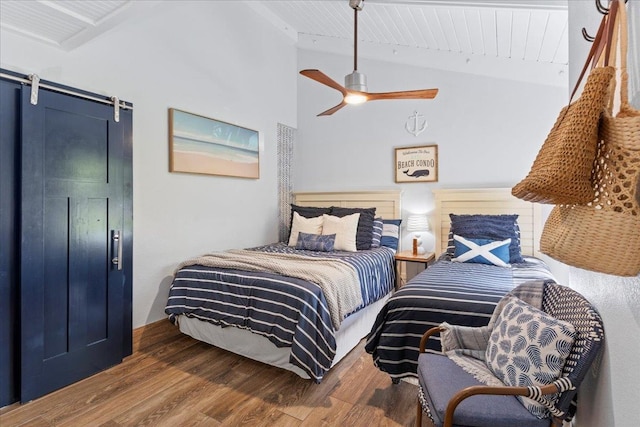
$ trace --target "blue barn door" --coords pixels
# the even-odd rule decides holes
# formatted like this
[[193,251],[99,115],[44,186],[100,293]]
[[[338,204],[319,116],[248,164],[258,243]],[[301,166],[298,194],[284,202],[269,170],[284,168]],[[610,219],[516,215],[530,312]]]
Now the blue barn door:
[[125,270],[121,269],[124,256],[131,257],[122,253],[123,231],[128,220],[123,217],[126,202],[123,176],[126,172],[125,159],[125,129],[123,123],[115,123],[113,106],[41,89],[37,105],[30,104],[30,87],[23,87],[21,103],[21,232],[20,247],[21,401],[26,402],[86,377],[121,362],[129,343],[125,342],[129,309],[125,287]]

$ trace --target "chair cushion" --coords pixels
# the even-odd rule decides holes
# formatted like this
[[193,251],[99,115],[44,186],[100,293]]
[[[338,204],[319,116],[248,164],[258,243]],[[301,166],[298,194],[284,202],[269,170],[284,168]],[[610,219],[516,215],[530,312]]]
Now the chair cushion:
[[[458,405],[454,414],[454,426],[461,427],[465,426],[486,427],[549,427],[549,419],[539,419],[534,416],[513,396],[499,396],[477,395],[466,399]],[[419,355],[418,364],[418,378],[426,399],[430,406],[435,426],[442,426],[447,405],[452,396],[463,388],[476,385],[483,385],[470,374],[465,371],[446,356],[437,354],[425,353]]]

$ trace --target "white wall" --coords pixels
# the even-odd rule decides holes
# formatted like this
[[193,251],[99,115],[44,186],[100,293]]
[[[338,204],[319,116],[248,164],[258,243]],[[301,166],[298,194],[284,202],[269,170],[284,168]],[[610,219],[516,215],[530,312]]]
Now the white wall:
[[[277,240],[277,168],[276,131],[278,122],[296,127],[296,51],[291,42],[242,2],[167,1],[158,6],[144,20],[126,23],[87,44],[67,53],[2,30],[0,63],[2,67],[27,74],[35,73],[44,79],[112,96],[134,103],[133,127],[134,215],[133,327],[137,327],[165,317],[163,311],[173,270],[179,261],[211,251],[257,245]],[[167,109],[176,108],[255,129],[261,133],[260,176],[259,180],[174,173],[168,173],[168,136]]]
[[[598,427],[602,426],[633,427],[640,425],[640,410],[638,406],[640,399],[640,308],[640,278],[624,278],[587,271],[572,267],[568,269],[569,285],[584,295],[595,305],[602,317],[605,325],[605,349],[600,366],[593,370],[580,391],[578,411],[575,424],[580,427]],[[572,88],[591,46],[581,38],[581,28],[585,27],[590,34],[595,34],[602,15],[596,12],[593,2],[581,1],[569,1],[569,30],[571,87]],[[630,89],[629,97],[636,108],[640,108],[640,16],[640,3],[631,0],[628,4],[629,24],[629,55]]]
[[[433,70],[359,58],[359,71],[368,76],[369,91],[380,92],[438,87],[440,91],[434,100],[389,100],[369,102],[358,106],[346,106],[331,116],[315,117],[321,112],[337,104],[341,100],[339,92],[298,75],[298,139],[294,154],[294,184],[296,190],[387,189],[402,189],[403,216],[412,211],[427,212],[433,209],[432,189],[464,187],[510,187],[526,176],[539,149],[566,100],[566,87],[547,86],[445,71]],[[410,146],[437,143],[439,159],[439,182],[396,184],[394,180],[394,147]],[[298,57],[298,68],[318,68],[343,85],[345,75],[351,72],[353,61],[351,57],[300,50]],[[417,137],[405,131],[405,123],[415,110],[424,115],[428,123],[428,129]],[[429,235],[424,245],[427,250],[433,249],[435,239]],[[404,232],[403,248],[409,248],[409,236]]]

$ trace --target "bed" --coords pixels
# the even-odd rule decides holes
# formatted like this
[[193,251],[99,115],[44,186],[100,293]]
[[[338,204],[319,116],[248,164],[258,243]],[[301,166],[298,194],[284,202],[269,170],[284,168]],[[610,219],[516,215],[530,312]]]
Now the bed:
[[[379,369],[389,374],[394,382],[406,377],[415,377],[416,373],[420,339],[425,331],[444,322],[475,327],[487,324],[498,301],[508,292],[521,283],[532,280],[553,280],[551,273],[543,261],[536,257],[539,253],[538,243],[542,225],[539,206],[513,197],[509,189],[465,189],[461,190],[434,190],[436,209],[430,219],[435,233],[437,261],[412,279],[386,302],[368,335],[365,350],[372,355],[374,363]],[[479,237],[473,233],[498,233],[513,232],[519,241],[520,259],[513,258],[516,245],[511,245],[512,239],[502,245],[504,260],[517,260],[500,266],[475,262],[456,262],[451,260],[456,253],[451,243],[450,227],[454,220],[453,235],[457,231],[466,236],[467,231],[473,237]],[[439,336],[434,336],[427,343],[427,352],[440,352]],[[505,229],[510,223],[511,229]]]
[[[231,250],[185,261],[178,266],[170,291],[165,311],[182,332],[196,339],[252,359],[293,372],[301,377],[320,382],[328,370],[339,361],[367,335],[378,313],[392,292],[395,281],[393,263],[394,250],[386,246],[349,252],[340,250],[331,252],[298,249],[281,242],[243,250]],[[375,218],[389,220],[401,218],[400,191],[369,191],[365,192],[294,192],[293,204],[297,213],[307,210],[322,210],[332,207],[331,212],[356,208],[375,208]],[[342,286],[330,287],[323,282],[346,283],[356,277],[358,291],[344,291]],[[361,299],[353,299],[353,292],[360,293]],[[309,223],[318,217],[301,220]],[[291,229],[299,225],[292,220]]]

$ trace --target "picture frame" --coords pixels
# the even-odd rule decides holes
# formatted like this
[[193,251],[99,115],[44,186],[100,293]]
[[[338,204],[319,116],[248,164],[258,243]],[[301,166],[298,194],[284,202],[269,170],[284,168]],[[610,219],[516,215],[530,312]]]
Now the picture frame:
[[178,172],[236,177],[258,179],[260,175],[259,160],[259,132],[254,130],[222,121],[176,109],[169,108],[169,166],[170,172]]
[[438,146],[435,144],[427,145],[395,148],[395,183],[401,183],[432,182],[438,182]]

